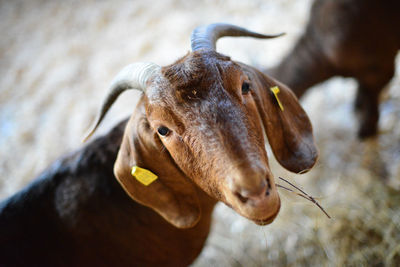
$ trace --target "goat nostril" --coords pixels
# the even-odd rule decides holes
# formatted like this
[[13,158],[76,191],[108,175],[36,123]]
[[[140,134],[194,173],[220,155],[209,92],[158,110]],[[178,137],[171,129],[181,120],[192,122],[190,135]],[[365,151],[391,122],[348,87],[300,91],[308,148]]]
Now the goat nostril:
[[248,200],[249,199],[245,197],[240,194],[241,193],[236,192],[235,194],[237,198],[238,196],[238,198],[244,205]]
[[269,195],[270,193],[269,194],[270,189],[268,188],[267,183],[263,183],[257,190],[253,190],[251,191],[244,189],[238,190],[236,191],[235,189],[235,196],[244,204],[248,202],[249,200],[254,201],[262,200],[264,197]]
[[[268,177],[266,178],[267,182],[268,189],[272,189],[271,188],[271,183],[269,178]],[[266,191],[268,192],[269,190]]]

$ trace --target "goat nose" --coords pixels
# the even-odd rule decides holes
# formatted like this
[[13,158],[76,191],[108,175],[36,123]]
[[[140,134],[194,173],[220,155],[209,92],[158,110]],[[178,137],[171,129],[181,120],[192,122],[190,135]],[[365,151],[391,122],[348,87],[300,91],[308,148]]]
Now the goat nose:
[[261,201],[269,196],[271,187],[270,188],[270,183],[268,182],[268,178],[263,177],[262,179],[255,179],[258,180],[257,185],[253,182],[251,186],[245,185],[235,184],[230,188],[239,199],[242,203],[247,203],[250,199],[252,203],[256,203],[260,201]]
[[256,186],[251,187],[253,188],[248,188],[242,187],[237,189],[236,191],[241,195],[244,197],[248,198],[252,197],[256,197],[265,193],[266,189],[266,184],[265,180],[261,180],[259,184]]

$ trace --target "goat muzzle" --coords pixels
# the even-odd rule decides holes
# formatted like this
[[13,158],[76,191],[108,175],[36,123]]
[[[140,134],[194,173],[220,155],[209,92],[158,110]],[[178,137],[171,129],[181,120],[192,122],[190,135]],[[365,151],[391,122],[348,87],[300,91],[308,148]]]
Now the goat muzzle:
[[280,200],[272,175],[261,173],[250,176],[246,176],[236,177],[230,180],[226,194],[226,198],[229,203],[238,213],[260,225],[265,225],[271,223],[276,217],[280,209]]

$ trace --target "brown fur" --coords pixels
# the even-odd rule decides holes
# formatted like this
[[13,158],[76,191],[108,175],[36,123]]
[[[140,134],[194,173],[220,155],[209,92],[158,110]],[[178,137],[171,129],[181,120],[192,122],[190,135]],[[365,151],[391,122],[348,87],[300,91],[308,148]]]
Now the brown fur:
[[375,135],[377,131],[377,124],[379,117],[378,105],[380,92],[394,75],[394,60],[400,45],[400,1],[396,0],[316,0],[313,4],[309,21],[305,32],[292,50],[277,67],[267,72],[292,88],[299,98],[307,89],[316,84],[337,75],[348,77],[354,77],[358,82],[358,91],[355,106],[360,116],[360,126],[358,134],[362,138]]
[[[104,266],[185,266],[191,263],[201,251],[209,231],[212,211],[216,201],[222,201],[240,214],[261,225],[272,223],[280,210],[280,200],[275,186],[274,177],[269,168],[263,132],[264,127],[274,153],[279,162],[290,171],[297,172],[308,170],[316,163],[317,155],[310,122],[294,95],[286,86],[270,78],[253,68],[233,61],[213,51],[200,50],[189,54],[174,64],[163,68],[162,74],[148,81],[146,93],[141,98],[134,113],[127,124],[123,123],[104,137],[96,140],[77,152],[58,161],[49,169],[29,188],[6,201],[0,207],[0,265],[81,266],[89,265]],[[155,173],[159,178],[146,187],[130,174],[132,166],[139,166]],[[282,112],[269,88],[277,85],[282,89],[279,97],[285,108]],[[170,132],[166,137],[156,133],[159,126],[169,127]],[[248,83],[251,89],[249,93],[242,94],[242,83]]]

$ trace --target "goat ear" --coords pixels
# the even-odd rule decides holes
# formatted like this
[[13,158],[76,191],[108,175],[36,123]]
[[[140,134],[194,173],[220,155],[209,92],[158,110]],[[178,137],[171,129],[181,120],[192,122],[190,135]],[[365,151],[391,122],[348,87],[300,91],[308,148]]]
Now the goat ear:
[[[132,199],[154,210],[170,223],[179,228],[188,228],[194,226],[200,219],[201,213],[198,196],[194,185],[177,167],[167,151],[163,148],[158,136],[151,129],[145,115],[143,104],[140,102],[138,107],[128,123],[126,128],[121,146],[114,167],[114,172],[118,180],[124,189]],[[139,182],[136,178],[131,175],[132,166],[138,166],[149,170],[158,176],[158,179],[147,186]]]
[[[262,119],[270,145],[276,158],[281,165],[290,171],[297,173],[302,173],[307,171],[313,167],[318,157],[318,151],[314,139],[311,122],[292,91],[285,85],[255,70],[256,78],[253,71],[249,76],[253,75],[252,83],[256,83],[254,90],[255,92],[254,96],[256,104]],[[276,98],[271,89],[276,86],[280,89]],[[280,100],[282,108],[278,105]]]

